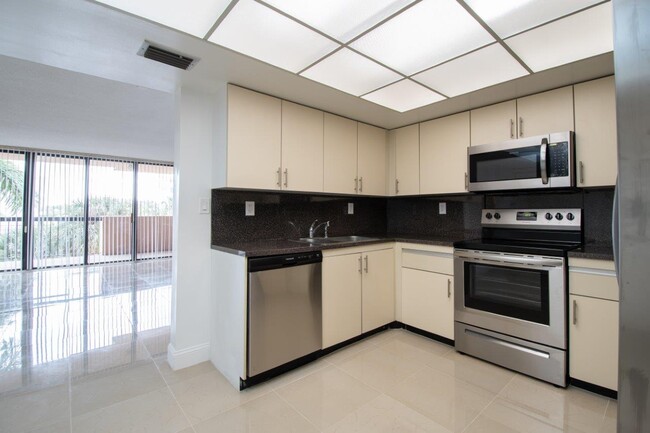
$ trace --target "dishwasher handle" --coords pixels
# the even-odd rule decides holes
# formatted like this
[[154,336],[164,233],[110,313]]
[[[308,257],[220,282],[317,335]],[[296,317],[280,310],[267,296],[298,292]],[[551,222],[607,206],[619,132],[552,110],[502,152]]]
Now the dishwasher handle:
[[311,251],[306,253],[300,253],[250,258],[248,261],[248,272],[257,272],[303,265],[318,263],[322,262],[322,251]]

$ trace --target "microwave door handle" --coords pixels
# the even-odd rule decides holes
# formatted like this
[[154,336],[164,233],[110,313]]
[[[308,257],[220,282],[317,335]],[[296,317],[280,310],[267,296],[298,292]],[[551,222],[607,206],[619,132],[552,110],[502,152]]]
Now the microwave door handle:
[[547,161],[548,138],[542,138],[542,143],[540,147],[540,169],[542,184],[546,185],[548,184]]

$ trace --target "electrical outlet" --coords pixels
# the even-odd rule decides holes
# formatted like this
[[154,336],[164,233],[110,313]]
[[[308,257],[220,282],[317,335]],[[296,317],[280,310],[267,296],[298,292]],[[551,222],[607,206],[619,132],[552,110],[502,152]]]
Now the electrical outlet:
[[446,202],[440,202],[439,205],[439,214],[442,215],[446,214],[447,212],[446,206]]
[[246,201],[245,204],[245,216],[255,216],[255,202],[253,201]]
[[354,214],[354,203],[350,202],[349,204],[348,202],[347,212],[349,215]]
[[208,198],[200,198],[199,201],[199,213],[202,214],[209,214],[210,212],[210,199]]

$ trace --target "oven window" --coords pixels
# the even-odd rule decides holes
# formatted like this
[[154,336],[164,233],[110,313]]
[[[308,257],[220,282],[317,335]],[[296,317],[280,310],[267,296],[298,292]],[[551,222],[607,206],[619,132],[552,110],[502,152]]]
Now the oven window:
[[471,308],[506,316],[547,325],[549,324],[549,288],[548,271],[540,270],[532,270],[501,266],[488,265],[465,262],[465,306]]
[[470,178],[471,182],[481,182],[502,181],[524,179],[533,179],[541,177],[540,166],[540,146],[530,146],[528,147],[470,155]]

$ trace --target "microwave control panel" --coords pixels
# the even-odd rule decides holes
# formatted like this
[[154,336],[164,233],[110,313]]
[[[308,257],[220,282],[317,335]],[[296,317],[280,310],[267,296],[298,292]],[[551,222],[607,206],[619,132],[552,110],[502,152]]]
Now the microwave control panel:
[[569,143],[565,141],[566,142],[549,143],[548,147],[548,151],[549,177],[564,177],[569,176]]

